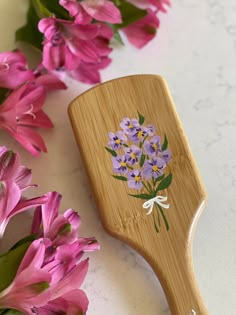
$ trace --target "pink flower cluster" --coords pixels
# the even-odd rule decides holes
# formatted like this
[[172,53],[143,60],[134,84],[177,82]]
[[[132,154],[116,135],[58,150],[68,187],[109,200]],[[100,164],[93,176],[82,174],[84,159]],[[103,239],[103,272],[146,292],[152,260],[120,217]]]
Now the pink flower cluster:
[[56,76],[39,68],[34,71],[28,69],[27,63],[25,58],[21,51],[15,50],[17,51],[0,53],[0,88],[6,89],[5,101],[0,106],[0,128],[6,131],[12,136],[27,150],[34,156],[38,156],[40,151],[46,152],[46,147],[42,138],[33,128],[37,127],[44,128],[52,128],[53,124],[42,108],[46,98],[47,93],[52,90],[65,89],[66,87],[64,83],[59,80]]
[[[73,209],[69,209],[60,215],[58,211],[60,206],[61,196],[56,192],[50,192],[43,196],[32,199],[26,199],[22,196],[22,192],[33,185],[30,184],[31,178],[31,171],[20,163],[20,159],[19,155],[7,150],[5,147],[0,147],[0,229],[2,237],[6,226],[11,217],[20,212],[36,206],[35,212],[32,225],[32,232],[34,239],[29,245],[17,270],[12,270],[15,275],[12,280],[0,293],[0,309],[15,309],[26,314],[85,314],[88,306],[88,300],[86,295],[80,288],[88,269],[88,259],[82,260],[84,253],[94,251],[99,249],[99,245],[93,237],[87,238],[82,238],[78,236],[78,232],[80,224],[80,217]],[[9,257],[8,265],[11,265],[11,259],[15,259]],[[1,279],[1,287],[4,280],[5,279]],[[15,250],[11,249],[9,253]],[[3,255],[6,257],[7,253]]]
[[[122,15],[117,6],[111,0],[85,0],[81,1],[73,0],[60,0],[59,2],[70,14],[72,20],[64,20],[52,17],[42,19],[39,23],[39,29],[44,35],[45,39],[43,43],[43,66],[49,70],[66,70],[77,80],[87,83],[97,83],[101,81],[99,70],[103,69],[110,64],[111,60],[109,56],[112,50],[109,46],[110,41],[113,36],[113,30],[107,23],[116,25],[122,24]],[[138,48],[141,48],[154,38],[156,30],[159,26],[159,20],[156,13],[160,11],[165,12],[165,6],[171,5],[169,0],[144,0],[142,1],[133,1],[134,5],[147,10],[147,14],[141,19],[121,28],[124,33],[132,44]]]

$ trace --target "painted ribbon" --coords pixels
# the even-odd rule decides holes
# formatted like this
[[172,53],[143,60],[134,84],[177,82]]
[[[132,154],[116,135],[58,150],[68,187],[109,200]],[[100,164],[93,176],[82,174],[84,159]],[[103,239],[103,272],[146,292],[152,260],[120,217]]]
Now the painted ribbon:
[[143,203],[143,208],[145,209],[149,209],[146,214],[149,215],[152,213],[153,209],[155,203],[166,209],[168,209],[170,205],[168,204],[164,204],[163,202],[167,201],[167,197],[165,197],[163,196],[159,195],[155,197],[150,199]]

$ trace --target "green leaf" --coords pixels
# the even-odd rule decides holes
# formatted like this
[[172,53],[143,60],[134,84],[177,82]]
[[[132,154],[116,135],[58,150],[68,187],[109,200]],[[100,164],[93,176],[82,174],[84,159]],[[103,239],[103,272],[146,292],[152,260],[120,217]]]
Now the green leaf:
[[120,5],[118,5],[118,7],[121,13],[122,17],[122,23],[120,24],[116,24],[118,28],[122,28],[127,26],[133,23],[147,15],[147,10],[144,10],[137,7],[132,4],[125,1],[120,1]]
[[22,313],[17,310],[12,309],[8,309],[3,312],[5,313],[0,313],[0,314],[9,315],[24,315],[24,313]]
[[113,178],[114,176],[114,178],[122,181],[126,181],[129,179],[125,178],[127,177],[121,176],[112,175]]
[[144,116],[143,116],[138,112],[139,119],[139,123],[141,126],[144,122],[145,121]]
[[41,34],[38,30],[38,25],[39,19],[31,0],[30,4],[31,2],[27,15],[27,20],[26,25],[18,29],[15,34],[15,40],[25,42],[36,48],[38,50],[42,51],[43,34]]
[[124,147],[130,147],[126,144],[123,144]]
[[145,199],[147,200],[152,198],[155,196],[152,194],[128,194],[131,196],[136,198]]
[[32,234],[28,236],[27,236],[16,243],[10,250],[16,249],[18,247],[28,242],[32,242],[37,239],[37,234]]
[[165,174],[162,175],[158,177],[154,180],[154,186],[155,186],[157,182],[162,180],[165,176]]
[[146,155],[144,154],[142,154],[140,160],[140,164],[139,162],[140,167],[142,167],[145,161]]
[[56,17],[61,19],[72,20],[72,18],[69,14],[67,10],[62,7],[59,3],[59,0],[40,0],[41,4],[49,11],[50,11],[50,13],[55,15]]
[[113,156],[116,157],[117,155],[117,153],[113,150],[107,147],[104,148]]
[[4,88],[0,88],[0,107],[2,103],[3,103],[7,96],[9,92],[9,90]]
[[161,190],[163,190],[169,187],[172,181],[172,175],[170,172],[169,175],[166,176],[159,184],[156,190],[156,193]]
[[166,136],[165,134],[164,142],[162,146],[162,151],[165,151],[167,149],[168,145],[168,141]]
[[50,17],[51,15],[50,11],[46,8],[46,6],[40,1],[42,0],[34,0],[31,2],[34,7],[35,11],[36,12],[38,17],[41,19],[41,18]]
[[19,266],[28,248],[31,243],[29,242],[28,242],[0,256],[0,280],[1,278],[0,285],[0,292],[10,285],[10,284],[13,280],[17,272]]

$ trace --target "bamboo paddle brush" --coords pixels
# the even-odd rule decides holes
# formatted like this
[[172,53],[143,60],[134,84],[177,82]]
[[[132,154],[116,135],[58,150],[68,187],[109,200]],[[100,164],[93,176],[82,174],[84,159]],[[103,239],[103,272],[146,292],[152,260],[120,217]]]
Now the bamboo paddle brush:
[[87,170],[97,206],[104,227],[109,234],[127,243],[143,256],[151,266],[160,281],[163,288],[173,315],[206,315],[207,311],[202,300],[194,278],[191,254],[191,244],[195,227],[206,200],[206,195],[193,158],[166,84],[161,77],[153,75],[136,75],[115,80],[96,86],[75,99],[69,106],[69,114],[76,139]]

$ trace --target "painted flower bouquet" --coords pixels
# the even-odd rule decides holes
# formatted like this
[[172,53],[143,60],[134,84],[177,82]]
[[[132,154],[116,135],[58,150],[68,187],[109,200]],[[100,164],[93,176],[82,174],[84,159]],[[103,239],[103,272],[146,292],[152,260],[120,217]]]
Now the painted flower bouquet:
[[16,31],[16,41],[26,42],[36,49],[41,55],[41,62],[33,69],[29,69],[24,54],[18,50],[0,53],[0,128],[6,131],[34,156],[38,156],[41,151],[46,152],[46,147],[44,141],[35,128],[52,128],[53,124],[42,108],[46,98],[47,93],[53,90],[66,89],[65,85],[60,79],[66,74],[77,80],[86,83],[93,84],[101,82],[100,71],[111,63],[110,55],[115,41],[122,45],[126,39],[137,48],[141,48],[154,38],[160,23],[159,14],[165,11],[170,4],[170,0],[42,0],[30,0],[26,24]]
[[167,197],[159,194],[170,186],[172,179],[172,175],[169,171],[167,175],[168,164],[171,159],[171,154],[168,148],[168,141],[166,135],[162,144],[161,137],[155,134],[155,126],[149,124],[144,126],[145,118],[138,112],[138,119],[134,118],[123,118],[119,126],[123,129],[116,132],[109,132],[108,137],[109,137],[108,146],[104,148],[112,155],[112,162],[113,178],[127,182],[128,188],[141,192],[137,194],[132,193],[128,194],[133,197],[146,200],[143,204],[143,208],[148,209],[147,215],[153,214],[155,231],[158,232],[161,225],[161,218],[163,219],[166,229],[169,230],[169,225],[164,210],[169,208],[169,204],[166,205]]
[[18,213],[34,208],[34,214],[30,234],[19,241],[5,253],[0,255],[0,314],[12,315],[29,314],[85,314],[88,306],[88,300],[86,294],[80,288],[88,270],[88,258],[83,259],[84,253],[99,249],[99,245],[93,237],[85,238],[79,237],[78,233],[81,222],[79,215],[72,209],[68,209],[62,215],[58,212],[62,196],[56,192],[50,192],[42,196],[28,199],[23,196],[23,191],[36,186],[31,184],[31,171],[21,164],[19,155],[9,150],[5,147],[0,147],[0,237],[2,238],[9,220]]

